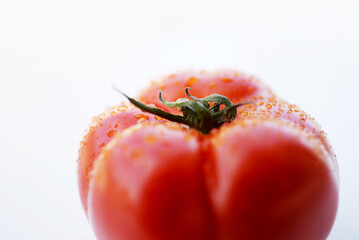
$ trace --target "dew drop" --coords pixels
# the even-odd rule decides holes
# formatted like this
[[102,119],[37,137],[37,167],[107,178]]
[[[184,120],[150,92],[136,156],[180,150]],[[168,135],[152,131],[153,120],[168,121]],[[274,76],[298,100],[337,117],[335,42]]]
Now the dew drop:
[[194,77],[191,77],[187,80],[186,85],[188,87],[192,86],[199,81],[198,80],[198,79]]
[[138,113],[136,114],[135,115],[136,119],[141,120],[141,119],[148,120],[149,118],[149,116],[142,113]]
[[271,104],[267,104],[266,107],[267,108],[272,108],[272,105]]
[[111,130],[107,132],[107,135],[108,137],[112,137],[114,134],[114,130]]
[[123,112],[129,108],[126,106],[120,106],[116,109],[120,112]]
[[223,81],[221,82],[228,83],[233,81],[233,80],[229,78],[225,78],[220,80]]
[[145,136],[145,141],[148,143],[153,143],[157,141],[155,140],[157,140],[155,136],[151,135],[147,135],[149,136]]

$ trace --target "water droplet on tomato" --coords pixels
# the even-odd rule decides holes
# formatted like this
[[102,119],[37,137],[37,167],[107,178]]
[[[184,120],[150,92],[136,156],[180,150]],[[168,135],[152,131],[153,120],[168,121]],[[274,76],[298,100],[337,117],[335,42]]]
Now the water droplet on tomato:
[[187,81],[186,83],[186,87],[190,87],[194,85],[194,84],[198,82],[198,79],[194,77],[190,77]]
[[151,135],[147,135],[146,137],[145,135],[145,141],[148,143],[153,143],[157,141],[155,140],[157,140],[155,136]]
[[215,89],[216,87],[216,83],[212,83],[209,85],[210,89]]
[[138,113],[136,114],[135,115],[136,119],[141,120],[141,119],[148,120],[149,118],[149,116],[142,113]]
[[233,81],[233,80],[229,78],[225,78],[220,80],[223,81],[221,82],[228,83]]
[[123,112],[129,108],[126,106],[120,106],[116,109],[120,112]]
[[107,132],[107,135],[108,137],[112,137],[114,134],[114,130],[111,130]]

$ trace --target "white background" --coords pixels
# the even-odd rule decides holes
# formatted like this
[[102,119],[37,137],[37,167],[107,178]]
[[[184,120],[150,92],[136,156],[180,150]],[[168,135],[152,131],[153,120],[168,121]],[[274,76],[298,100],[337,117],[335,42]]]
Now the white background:
[[0,8],[0,239],[95,239],[81,207],[77,189],[76,168],[77,150],[84,131],[93,116],[124,99],[110,87],[114,83],[128,94],[134,95],[154,78],[180,70],[212,70],[224,68],[233,68],[258,76],[278,94],[288,101],[297,104],[313,115],[326,131],[337,154],[341,176],[340,205],[336,221],[329,239],[336,240],[359,239],[359,173],[359,109],[358,105],[359,79],[359,2],[355,0],[321,1],[310,0],[292,1],[208,1],[170,1],[166,0],[138,1],[110,0],[100,1],[70,0],[55,1],[39,0],[1,0]]

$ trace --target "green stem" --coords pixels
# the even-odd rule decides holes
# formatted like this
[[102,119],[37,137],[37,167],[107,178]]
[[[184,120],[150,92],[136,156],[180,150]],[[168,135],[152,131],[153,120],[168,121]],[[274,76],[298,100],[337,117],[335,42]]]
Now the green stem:
[[[205,134],[207,134],[214,128],[218,128],[226,122],[229,122],[236,118],[237,112],[236,108],[250,102],[245,102],[237,104],[233,104],[227,97],[217,94],[213,94],[203,98],[199,98],[192,96],[189,92],[190,88],[185,88],[186,95],[191,99],[184,98],[180,98],[173,102],[167,102],[162,97],[161,92],[159,92],[159,99],[166,107],[175,108],[182,112],[183,116],[171,114],[158,108],[149,106],[130,97],[120,91],[119,92],[125,96],[131,103],[143,111],[151,113],[167,120],[187,125],[192,128],[195,128]],[[224,108],[220,110],[221,105],[224,105]]]

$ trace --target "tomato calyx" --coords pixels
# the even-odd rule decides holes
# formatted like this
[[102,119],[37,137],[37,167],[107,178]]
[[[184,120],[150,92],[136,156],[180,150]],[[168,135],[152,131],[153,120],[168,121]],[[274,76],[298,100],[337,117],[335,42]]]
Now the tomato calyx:
[[[225,96],[215,93],[203,98],[199,98],[192,96],[188,91],[192,89],[188,87],[185,89],[186,95],[191,99],[184,98],[180,98],[173,102],[167,102],[162,97],[161,91],[159,91],[159,99],[166,107],[175,108],[182,112],[183,116],[171,114],[155,107],[152,107],[132,98],[121,92],[131,103],[143,111],[151,113],[167,120],[187,125],[192,128],[196,129],[204,134],[208,134],[213,128],[218,128],[223,124],[231,121],[236,118],[237,112],[236,108],[250,102],[245,102],[234,104]],[[224,109],[220,107],[224,105]]]

